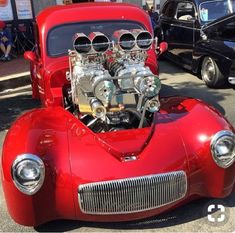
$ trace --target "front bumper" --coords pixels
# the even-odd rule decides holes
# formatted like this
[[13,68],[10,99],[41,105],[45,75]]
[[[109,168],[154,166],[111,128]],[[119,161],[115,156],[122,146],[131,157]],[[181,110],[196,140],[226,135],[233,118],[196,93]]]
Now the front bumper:
[[235,58],[234,60],[233,58],[232,63],[229,74],[228,81],[230,84],[235,85]]
[[228,79],[228,81],[230,84],[235,85],[235,77],[230,76]]

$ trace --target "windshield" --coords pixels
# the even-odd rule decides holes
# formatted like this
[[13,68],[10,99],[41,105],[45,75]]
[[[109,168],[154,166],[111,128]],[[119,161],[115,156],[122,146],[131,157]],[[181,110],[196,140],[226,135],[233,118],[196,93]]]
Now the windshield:
[[222,17],[234,12],[235,12],[235,0],[217,0],[213,1],[207,1],[200,4],[199,9],[200,19],[203,24],[206,23],[208,23]]
[[50,31],[47,38],[47,51],[49,56],[60,56],[65,55],[67,54],[69,49],[73,49],[73,38],[76,33],[83,33],[87,35],[88,35],[92,32],[100,32],[104,33],[111,41],[112,34],[117,30],[124,29],[128,30],[133,29],[144,29],[144,27],[136,22],[128,21],[100,21],[96,22],[92,21],[93,22],[86,22],[69,24],[61,25],[56,27],[51,30]]

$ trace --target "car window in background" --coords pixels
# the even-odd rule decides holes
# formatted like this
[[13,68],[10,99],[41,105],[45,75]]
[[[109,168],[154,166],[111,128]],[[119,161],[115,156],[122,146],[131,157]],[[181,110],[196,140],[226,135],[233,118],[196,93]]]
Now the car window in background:
[[200,4],[199,9],[199,11],[200,19],[202,23],[206,23],[210,22],[227,15],[228,14],[235,12],[235,0],[217,0],[215,1],[208,1]]
[[162,16],[172,18],[174,18],[175,14],[175,6],[176,6],[175,2],[171,1],[173,2],[170,2],[166,3],[166,4],[163,9],[162,12]]
[[92,22],[77,23],[61,25],[56,27],[51,30],[50,31],[47,38],[47,51],[49,56],[62,56],[68,54],[68,50],[73,48],[73,39],[75,34],[78,33],[83,33],[87,35],[88,35],[92,32],[99,32],[103,33],[111,40],[113,39],[111,38],[113,34],[116,30],[124,29],[128,30],[135,29],[144,29],[144,27],[137,22],[127,21],[99,21],[101,22],[96,21],[96,22],[92,21]]
[[180,20],[191,20],[195,18],[195,12],[193,4],[188,2],[180,2],[179,4],[178,2],[177,9],[176,18]]

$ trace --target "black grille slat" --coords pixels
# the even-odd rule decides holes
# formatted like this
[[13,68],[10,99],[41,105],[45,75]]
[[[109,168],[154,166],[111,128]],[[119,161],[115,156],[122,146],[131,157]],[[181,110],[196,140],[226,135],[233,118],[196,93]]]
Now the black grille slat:
[[178,172],[173,172],[153,175],[123,179],[99,182],[84,184],[79,186],[78,195],[80,208],[83,213],[92,214],[118,214],[139,212],[141,211],[153,209],[171,203],[180,199],[186,195],[187,187],[187,178],[184,171],[176,171]]

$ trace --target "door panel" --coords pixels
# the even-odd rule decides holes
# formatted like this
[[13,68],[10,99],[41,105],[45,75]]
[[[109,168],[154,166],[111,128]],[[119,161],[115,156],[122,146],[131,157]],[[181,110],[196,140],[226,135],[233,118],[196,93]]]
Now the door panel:
[[189,65],[191,64],[192,60],[192,55],[194,44],[194,27],[193,22],[185,22],[175,21],[174,26],[171,27],[173,28],[171,32],[171,33],[177,35],[173,37],[175,38],[174,39],[172,47],[174,47],[174,49],[172,49],[172,53],[177,56],[179,56],[179,58],[184,64]]
[[192,62],[192,56],[195,43],[195,19],[196,21],[195,14],[195,7],[192,3],[180,1],[181,2],[176,2],[175,8],[175,12],[172,18],[170,19],[166,17],[162,17],[161,26],[162,24],[162,32],[164,35],[164,40],[168,42],[169,48],[168,52],[176,58],[176,62],[180,62],[184,66],[190,69]]

